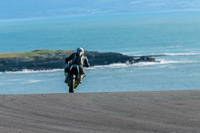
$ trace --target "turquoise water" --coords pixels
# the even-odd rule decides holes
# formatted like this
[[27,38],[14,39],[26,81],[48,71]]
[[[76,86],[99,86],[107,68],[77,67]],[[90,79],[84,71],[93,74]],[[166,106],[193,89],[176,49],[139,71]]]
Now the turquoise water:
[[[142,91],[165,90],[183,90],[200,89],[200,44],[200,17],[199,19],[200,12],[175,12],[173,13],[146,13],[115,15],[87,16],[51,18],[20,20],[13,21],[9,20],[0,21],[0,52],[11,52],[28,51],[38,49],[75,49],[80,46],[90,51],[111,52],[118,52],[129,55],[138,55],[161,54],[167,55],[157,59],[161,63],[141,63],[132,65],[120,64],[114,64],[107,66],[96,66],[86,70],[87,77],[75,92],[98,92],[121,91]],[[35,71],[25,70],[21,72],[12,72],[0,73],[0,94],[20,94],[43,93],[67,93],[67,87],[64,83],[64,79],[63,70]]]
[[[79,46],[83,47],[87,50],[93,50],[105,52],[105,51],[122,52],[138,52],[146,54],[148,53],[165,52],[166,47],[178,46],[183,47],[178,49],[179,51],[188,49],[199,48],[200,32],[200,17],[199,19],[200,12],[188,12],[183,13],[167,13],[137,14],[117,15],[95,16],[70,17],[60,18],[39,19],[11,21],[0,21],[0,52],[28,51],[38,49],[75,49]],[[157,48],[164,48],[159,50],[154,50]]]

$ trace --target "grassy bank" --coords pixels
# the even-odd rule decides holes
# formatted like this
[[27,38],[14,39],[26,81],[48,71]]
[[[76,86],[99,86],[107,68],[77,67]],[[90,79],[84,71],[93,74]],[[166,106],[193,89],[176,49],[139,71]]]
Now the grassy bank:
[[74,52],[71,50],[33,50],[35,51],[22,52],[18,52],[4,53],[0,53],[0,59],[18,58],[23,59],[23,58],[31,60],[37,58],[41,57],[46,58],[51,56],[55,56],[61,54],[68,54]]

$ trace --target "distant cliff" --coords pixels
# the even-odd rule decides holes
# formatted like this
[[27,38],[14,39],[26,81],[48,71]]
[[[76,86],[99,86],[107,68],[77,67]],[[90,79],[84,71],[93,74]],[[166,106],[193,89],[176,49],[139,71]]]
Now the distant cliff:
[[[0,53],[0,70],[1,72],[8,71],[20,71],[24,69],[39,70],[57,69],[61,69],[64,68],[64,62],[66,57],[75,52],[76,51],[64,50],[37,50],[33,51],[27,52],[5,53]],[[106,53],[102,53],[91,51],[86,51],[85,54],[88,58],[91,66],[100,65],[107,65],[115,63],[128,63],[147,62],[154,62],[157,60],[151,56],[129,56],[118,53],[111,53],[113,52]]]

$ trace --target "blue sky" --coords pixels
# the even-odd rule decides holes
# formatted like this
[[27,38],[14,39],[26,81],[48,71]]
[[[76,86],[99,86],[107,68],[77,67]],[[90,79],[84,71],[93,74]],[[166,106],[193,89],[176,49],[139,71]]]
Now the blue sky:
[[115,13],[121,13],[148,12],[171,11],[185,11],[200,10],[200,0],[0,0],[0,19],[9,19],[24,18],[47,17],[61,16],[84,15],[106,14]]

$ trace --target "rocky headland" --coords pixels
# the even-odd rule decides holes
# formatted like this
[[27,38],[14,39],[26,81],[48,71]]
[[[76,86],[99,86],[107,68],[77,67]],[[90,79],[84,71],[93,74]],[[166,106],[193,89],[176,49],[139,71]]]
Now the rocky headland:
[[[64,62],[66,57],[75,52],[76,51],[66,50],[37,50],[33,51],[25,52],[5,53],[0,53],[0,70],[1,72],[10,71],[20,71],[25,69],[38,70],[59,69],[61,69],[65,67]],[[91,66],[100,65],[107,65],[115,63],[128,63],[133,64],[131,63],[146,62],[156,62],[156,59],[153,57],[160,56],[162,55],[146,56],[130,56],[124,55],[120,53],[115,53],[111,52],[103,53],[92,51],[86,51],[85,54],[88,58]]]

